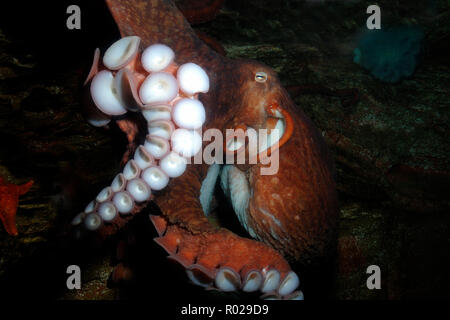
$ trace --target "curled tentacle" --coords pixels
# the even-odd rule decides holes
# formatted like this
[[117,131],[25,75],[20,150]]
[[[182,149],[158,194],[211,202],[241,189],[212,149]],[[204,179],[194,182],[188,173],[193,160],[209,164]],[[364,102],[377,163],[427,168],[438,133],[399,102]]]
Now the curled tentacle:
[[169,258],[181,264],[186,270],[187,276],[194,284],[227,292],[235,291],[252,292],[260,291],[264,297],[283,299],[297,298],[300,293],[295,291],[299,285],[299,278],[290,268],[285,259],[273,249],[259,242],[237,236],[225,229],[219,229],[215,232],[203,234],[194,234],[175,225],[171,225],[161,216],[149,216],[160,236],[154,239],[169,254]]
[[[100,49],[95,51],[93,64],[84,85],[89,87],[90,96],[88,100],[93,118],[89,120],[91,124],[98,126],[107,124],[112,119],[116,118],[117,125],[126,133],[129,145],[123,159],[124,168],[112,181],[111,185],[103,188],[93,201],[71,221],[73,226],[83,226],[87,230],[107,235],[113,233],[120,228],[152,198],[153,191],[163,190],[169,183],[169,178],[175,178],[183,174],[187,165],[187,159],[199,151],[202,142],[199,133],[187,129],[199,129],[205,121],[205,109],[199,100],[181,98],[188,96],[192,98],[199,92],[207,92],[209,88],[209,77],[199,65],[192,63],[186,63],[180,68],[175,61],[175,52],[165,44],[152,44],[140,54],[139,47],[141,40],[138,36],[129,36],[120,39],[111,45],[100,60]],[[124,118],[129,111],[140,112],[147,122],[148,134],[144,142],[136,147],[139,129],[135,122]],[[178,103],[176,114],[178,125],[172,121],[172,105]]]

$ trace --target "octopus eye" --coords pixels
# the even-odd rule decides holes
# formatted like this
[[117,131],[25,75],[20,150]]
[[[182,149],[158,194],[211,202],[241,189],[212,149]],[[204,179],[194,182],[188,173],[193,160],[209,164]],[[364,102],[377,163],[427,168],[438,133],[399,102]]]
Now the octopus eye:
[[255,76],[255,80],[258,82],[262,83],[266,82],[266,81],[268,77],[266,73],[261,71],[262,72],[256,72]]

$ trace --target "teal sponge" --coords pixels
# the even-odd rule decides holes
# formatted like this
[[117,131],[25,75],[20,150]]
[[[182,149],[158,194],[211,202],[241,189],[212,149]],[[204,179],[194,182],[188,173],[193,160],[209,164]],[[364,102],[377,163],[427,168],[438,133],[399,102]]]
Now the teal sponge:
[[353,61],[371,72],[374,77],[385,82],[394,83],[404,78],[412,75],[417,65],[417,57],[420,51],[422,42],[424,35],[420,28],[414,27],[404,26],[386,29],[378,29],[369,31],[362,35],[358,43],[358,47],[354,49],[354,57]]

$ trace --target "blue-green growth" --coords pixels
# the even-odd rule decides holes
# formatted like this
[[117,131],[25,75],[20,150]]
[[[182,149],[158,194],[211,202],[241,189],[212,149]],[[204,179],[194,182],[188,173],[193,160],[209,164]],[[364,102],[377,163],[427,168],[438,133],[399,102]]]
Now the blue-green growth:
[[423,32],[417,27],[402,26],[397,28],[371,30],[364,34],[359,40],[358,47],[354,49],[354,57],[353,61],[371,72],[374,77],[383,81],[393,83],[398,81],[403,78],[411,76],[416,67],[417,59],[421,46],[421,42],[424,36]]

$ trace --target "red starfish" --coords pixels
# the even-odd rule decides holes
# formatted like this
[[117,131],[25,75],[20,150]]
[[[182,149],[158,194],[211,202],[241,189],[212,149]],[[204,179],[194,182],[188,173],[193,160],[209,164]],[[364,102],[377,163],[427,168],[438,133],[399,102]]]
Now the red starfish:
[[6,231],[11,235],[16,236],[18,235],[15,219],[16,214],[18,205],[18,197],[28,192],[34,182],[33,180],[30,181],[22,185],[11,184],[4,181],[4,179],[0,176],[0,218],[4,226]]

